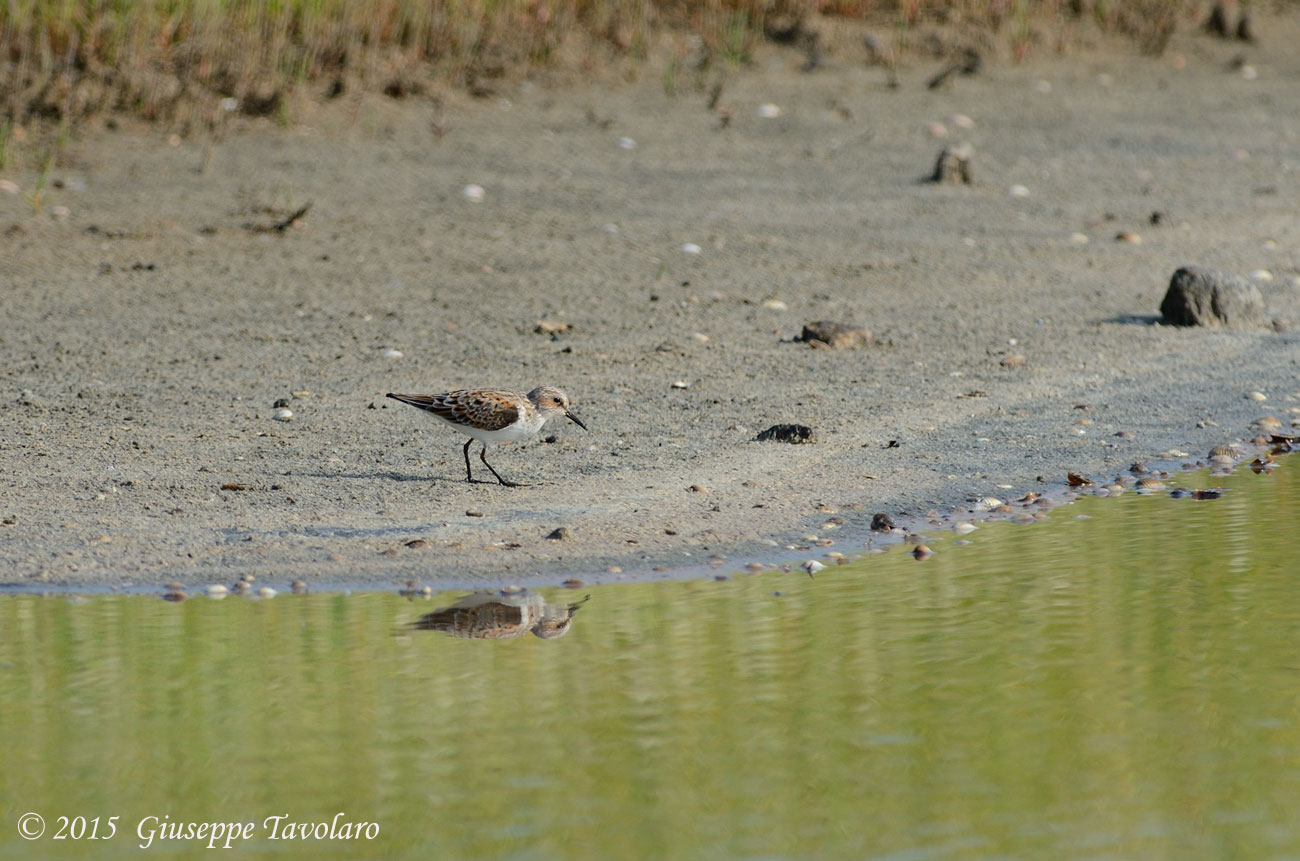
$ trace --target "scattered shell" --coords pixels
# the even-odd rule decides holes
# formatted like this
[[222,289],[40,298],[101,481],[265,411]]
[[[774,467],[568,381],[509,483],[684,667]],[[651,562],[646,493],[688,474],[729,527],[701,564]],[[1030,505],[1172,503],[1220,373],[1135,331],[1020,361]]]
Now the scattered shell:
[[273,587],[265,586],[258,590],[258,596],[265,599],[269,599],[275,597],[278,593]]
[[228,588],[221,584],[212,584],[206,587],[206,594],[211,598],[220,598],[225,597],[228,593]]
[[1252,66],[1247,64],[1242,66],[1240,70],[1242,78],[1246,80],[1255,80],[1258,76],[1257,70]]
[[1030,190],[1025,186],[1021,184],[1014,184],[1008,188],[1007,192],[1009,196],[1019,198],[1025,198],[1030,196]]
[[686,381],[678,380],[671,383],[671,387],[675,389],[686,389],[691,387],[691,383]]
[[54,217],[61,219],[65,219],[70,216],[71,211],[67,206],[61,205],[52,206],[51,213]]
[[927,125],[927,132],[931,137],[938,138],[945,137],[948,133],[947,127],[941,122],[932,122]]
[[757,113],[759,117],[769,119],[779,117],[783,110],[777,105],[773,103],[765,103],[758,106]]
[[403,358],[404,354],[400,351],[395,349],[384,349],[381,354],[384,358],[393,359]]
[[568,331],[572,328],[571,324],[565,321],[554,319],[542,319],[537,322],[533,331],[538,334],[555,335]]
[[1075,244],[1086,244],[1090,241],[1088,236],[1081,232],[1073,232],[1070,237],[1070,241]]
[[291,584],[291,591],[295,594],[304,594],[308,592],[308,586],[306,582],[300,579],[295,579]]
[[697,484],[693,484],[687,488],[689,492],[706,494],[709,492],[707,488],[701,485]]
[[949,121],[955,126],[962,129],[967,130],[974,128],[975,124],[972,118],[964,114],[958,113],[951,116]]
[[618,146],[623,149],[630,150],[637,148],[637,143],[633,138],[624,136],[626,137],[620,137],[618,141]]
[[480,185],[474,184],[470,184],[465,186],[462,192],[463,196],[469,201],[474,203],[481,202],[485,199],[485,189]]
[[1280,430],[1282,426],[1282,422],[1274,416],[1265,416],[1255,420],[1251,423],[1253,427],[1271,432],[1275,432]]
[[1263,393],[1258,391],[1251,391],[1246,397],[1249,399],[1257,401],[1266,401],[1268,396]]
[[788,310],[788,305],[781,300],[771,299],[761,302],[761,307],[771,310],[780,311],[784,311]]
[[801,567],[811,576],[817,572],[825,569],[827,567],[824,564],[816,560],[807,560]]
[[1264,282],[1270,282],[1274,280],[1274,276],[1270,271],[1262,269],[1258,269],[1250,272],[1248,277],[1252,280]]
[[1124,231],[1116,234],[1115,239],[1118,242],[1136,245],[1141,244],[1142,238],[1138,233],[1129,231]]
[[746,564],[745,569],[751,573],[756,574],[765,570],[765,566],[762,563],[754,562]]
[[405,543],[405,547],[412,549],[422,549],[426,548],[430,545],[427,540],[422,538],[417,538]]
[[981,499],[977,501],[974,508],[986,510],[993,510],[1001,507],[1005,502],[995,497],[990,496]]
[[290,409],[284,407],[275,409],[270,416],[273,420],[285,422],[292,420],[294,414]]
[[701,246],[692,242],[688,242],[683,245],[681,250],[685,253],[690,254],[700,254],[702,250]]
[[1013,353],[1005,356],[1000,362],[1003,367],[1016,368],[1027,366],[1027,358],[1021,354]]
[[953,526],[953,531],[959,534],[967,534],[976,530],[978,527],[971,523],[967,522],[961,522]]
[[1137,493],[1149,493],[1164,489],[1164,483],[1154,478],[1144,478],[1137,481],[1136,486]]

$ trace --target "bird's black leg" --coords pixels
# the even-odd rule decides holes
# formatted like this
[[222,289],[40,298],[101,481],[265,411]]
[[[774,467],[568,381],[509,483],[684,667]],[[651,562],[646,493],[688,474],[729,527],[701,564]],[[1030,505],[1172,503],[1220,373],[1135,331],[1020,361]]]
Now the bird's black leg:
[[482,461],[497,479],[502,486],[515,487],[520,486],[516,483],[502,479],[501,477],[490,464],[486,459],[486,443],[484,443],[480,455]]
[[470,446],[474,440],[470,437],[467,441],[463,449],[464,456],[467,472],[467,482],[473,483],[472,475],[468,451]]

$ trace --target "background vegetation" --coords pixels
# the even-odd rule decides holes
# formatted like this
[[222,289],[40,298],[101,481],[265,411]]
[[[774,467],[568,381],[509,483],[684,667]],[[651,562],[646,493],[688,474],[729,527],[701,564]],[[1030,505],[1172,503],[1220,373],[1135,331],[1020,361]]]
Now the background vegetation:
[[284,113],[289,97],[329,98],[359,87],[399,97],[445,86],[479,92],[491,89],[490,81],[545,65],[570,67],[580,72],[645,57],[663,36],[690,47],[692,63],[743,62],[762,39],[815,47],[819,29],[842,22],[864,22],[885,34],[886,57],[908,50],[943,51],[946,43],[918,39],[919,27],[944,27],[951,37],[1023,56],[1039,45],[1061,50],[1080,31],[1130,33],[1145,51],[1159,52],[1177,23],[1205,18],[1208,6],[1188,0],[359,0],[8,0],[0,6],[0,119],[8,129],[47,120],[67,124],[107,110],[178,123],[185,129],[218,123],[222,110],[257,115]]

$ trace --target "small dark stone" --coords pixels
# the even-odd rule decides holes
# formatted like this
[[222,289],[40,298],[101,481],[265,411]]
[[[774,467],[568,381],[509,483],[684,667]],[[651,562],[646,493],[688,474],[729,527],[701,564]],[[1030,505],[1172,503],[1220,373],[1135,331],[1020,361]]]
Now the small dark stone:
[[814,438],[813,430],[808,426],[793,424],[777,424],[759,433],[756,438],[757,441],[774,441],[794,444],[811,443]]
[[1243,13],[1240,18],[1236,30],[1236,36],[1239,40],[1247,42],[1255,42],[1249,16],[1247,13]]
[[563,540],[570,537],[570,530],[566,527],[557,527],[545,537],[550,540]]
[[891,517],[886,513],[881,512],[873,515],[871,526],[871,531],[884,532],[888,532],[895,528],[895,524]]
[[290,400],[287,398],[278,398],[273,404],[273,408],[286,408],[290,406]]
[[1189,266],[1178,269],[1172,277],[1160,310],[1167,323],[1186,326],[1228,326],[1261,325],[1266,324],[1264,300],[1258,288],[1244,277],[1217,270]]
[[864,346],[873,339],[872,333],[862,327],[830,321],[816,321],[804,325],[798,340],[815,345],[821,345],[836,349],[851,349]]
[[1227,38],[1230,32],[1227,12],[1223,2],[1216,2],[1212,8],[1211,13],[1205,24],[1205,28],[1208,33],[1223,38]]
[[945,147],[938,156],[933,172],[929,178],[930,182],[942,184],[964,184],[969,185],[973,183],[973,174],[971,162],[973,157],[973,147],[965,142]]

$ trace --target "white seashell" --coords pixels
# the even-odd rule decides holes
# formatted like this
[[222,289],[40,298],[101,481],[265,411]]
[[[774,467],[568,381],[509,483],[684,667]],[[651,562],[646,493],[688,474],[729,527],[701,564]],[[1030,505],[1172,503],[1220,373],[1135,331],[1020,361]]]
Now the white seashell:
[[227,595],[229,590],[225,585],[219,584],[212,584],[206,587],[206,593],[208,597],[215,599],[223,598]]
[[1241,74],[1244,80],[1255,80],[1258,76],[1257,70],[1252,65],[1243,65],[1241,68]]
[[1247,398],[1257,401],[1263,401],[1267,400],[1267,395],[1261,392],[1257,391],[1251,391],[1247,396]]
[[1024,198],[1030,196],[1030,191],[1026,186],[1019,184],[1013,184],[1008,190],[1008,194],[1013,197],[1020,198]]
[[292,420],[293,416],[292,410],[285,408],[277,408],[272,412],[271,417],[273,420],[285,422]]
[[807,560],[801,567],[811,575],[819,571],[824,570],[827,566],[816,560]]
[[274,588],[267,586],[259,588],[258,593],[259,597],[267,599],[275,597],[277,592]]
[[702,251],[702,247],[695,243],[688,242],[682,245],[682,252],[689,254],[700,254]]
[[927,129],[928,134],[932,137],[937,138],[945,137],[948,133],[947,127],[942,122],[932,122],[928,124]]
[[405,355],[401,351],[394,349],[384,349],[381,354],[384,358],[394,359],[401,358]]
[[976,504],[976,509],[991,510],[1001,507],[1004,504],[1003,501],[995,497],[989,497],[981,498]]
[[772,299],[762,301],[761,307],[771,310],[782,311],[788,310],[788,305],[780,300]]
[[1269,282],[1273,280],[1273,276],[1270,271],[1262,269],[1253,270],[1249,275],[1250,279],[1256,281]]
[[637,143],[633,138],[627,137],[620,137],[618,141],[619,147],[626,150],[631,150],[637,148]]
[[1070,241],[1075,244],[1086,244],[1090,241],[1088,236],[1081,232],[1076,232],[1071,234]]
[[972,118],[964,114],[958,113],[950,117],[950,122],[955,126],[964,130],[974,129],[975,123]]
[[689,382],[681,380],[671,382],[671,387],[675,389],[685,389],[689,388],[691,384]]
[[482,202],[485,198],[485,189],[480,185],[475,184],[465,185],[462,193],[467,200],[471,202]]
[[779,117],[782,112],[781,108],[777,105],[773,103],[764,103],[758,107],[757,112],[759,117],[769,119]]
[[977,529],[978,527],[971,523],[967,522],[957,523],[953,528],[953,531],[959,534],[967,534]]

